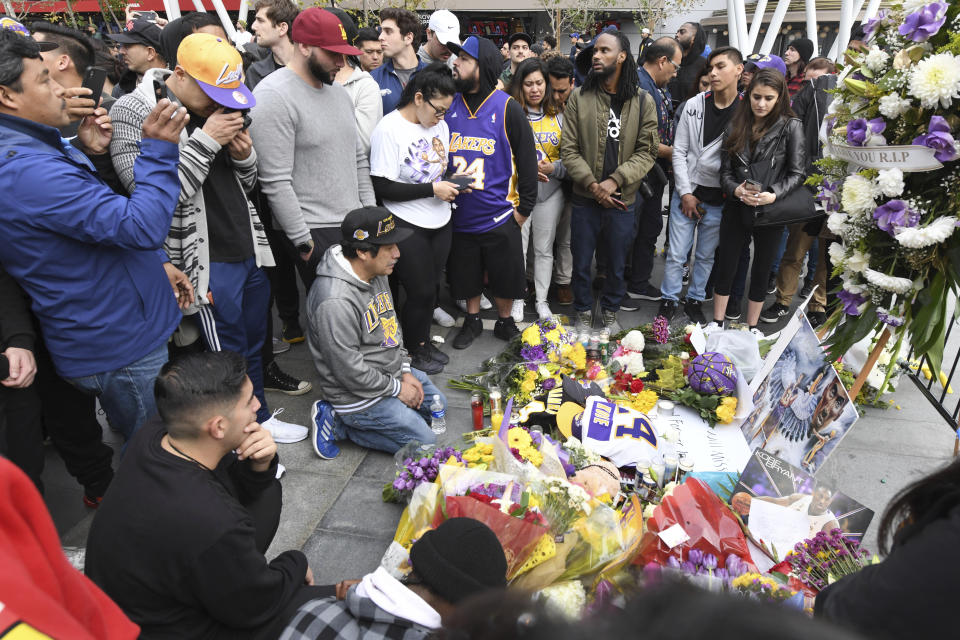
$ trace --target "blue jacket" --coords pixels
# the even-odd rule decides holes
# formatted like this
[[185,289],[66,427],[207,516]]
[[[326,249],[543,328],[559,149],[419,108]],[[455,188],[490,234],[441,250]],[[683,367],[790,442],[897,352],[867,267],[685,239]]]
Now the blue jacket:
[[[379,86],[382,100],[384,116],[396,109],[404,87],[395,71],[392,59],[387,59],[382,65],[370,72],[372,76]],[[418,66],[411,76],[411,80],[415,74],[428,65],[418,59]]]
[[85,156],[62,140],[56,128],[0,113],[0,185],[5,201],[0,210],[1,264],[16,279],[30,297],[58,373],[67,379],[112,371],[130,365],[166,342],[182,318],[162,264],[166,258],[160,249],[167,234],[180,189],[177,171],[179,152],[176,144],[146,138],[134,168],[137,188],[131,198],[115,194],[94,172]]

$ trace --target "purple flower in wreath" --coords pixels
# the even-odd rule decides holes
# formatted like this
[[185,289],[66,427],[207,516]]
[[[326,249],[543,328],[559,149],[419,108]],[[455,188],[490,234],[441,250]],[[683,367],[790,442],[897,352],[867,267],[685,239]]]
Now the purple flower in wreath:
[[948,4],[944,2],[933,2],[906,16],[903,23],[899,28],[899,34],[906,37],[915,42],[923,42],[938,32],[945,22]]
[[862,314],[858,307],[867,301],[863,295],[853,293],[843,289],[837,295],[838,299],[842,302],[844,311],[847,315],[856,316]]
[[892,327],[898,327],[903,325],[905,321],[903,317],[893,315],[886,310],[882,309],[878,309],[877,316],[880,321],[885,324]]
[[527,369],[534,371],[539,367],[537,366],[547,360],[543,347],[539,345],[535,346],[530,346],[528,345],[521,348],[521,356],[525,362]]
[[867,41],[869,41],[873,36],[877,29],[886,17],[887,13],[888,13],[886,9],[880,9],[876,15],[865,22],[862,27],[864,33]]
[[821,203],[827,213],[840,212],[840,196],[838,192],[842,183],[838,181],[834,182],[824,179],[821,184],[816,197]]
[[932,116],[928,128],[928,132],[912,140],[914,145],[921,145],[934,149],[936,159],[941,162],[947,162],[957,160],[959,156],[957,148],[957,144],[951,133],[951,128],[943,116]]
[[660,344],[665,344],[669,338],[669,323],[665,316],[658,315],[652,323],[652,328],[656,342]]
[[887,126],[882,116],[869,120],[862,118],[851,120],[847,125],[847,132],[846,139],[849,144],[855,146],[866,146],[873,142],[872,137],[881,135]]
[[873,217],[877,224],[877,227],[891,235],[894,236],[899,229],[912,227],[916,226],[919,221],[919,214],[910,208],[907,203],[902,200],[893,199],[876,208],[873,213]]

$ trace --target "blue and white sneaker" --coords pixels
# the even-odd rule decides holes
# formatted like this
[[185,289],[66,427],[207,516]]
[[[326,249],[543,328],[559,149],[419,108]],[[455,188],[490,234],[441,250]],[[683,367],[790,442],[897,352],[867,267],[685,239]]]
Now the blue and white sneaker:
[[324,459],[335,459],[340,453],[340,449],[335,443],[336,437],[334,419],[335,412],[329,402],[318,400],[312,405],[311,422],[311,440],[314,450],[318,456]]

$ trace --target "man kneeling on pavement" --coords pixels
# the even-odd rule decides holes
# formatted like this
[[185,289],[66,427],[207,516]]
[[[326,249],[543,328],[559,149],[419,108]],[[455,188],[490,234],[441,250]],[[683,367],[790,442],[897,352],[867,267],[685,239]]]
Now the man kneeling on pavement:
[[341,224],[341,244],[332,246],[325,252],[317,271],[317,278],[308,295],[309,344],[319,376],[323,399],[314,403],[311,429],[315,452],[322,458],[331,459],[340,454],[335,440],[347,438],[362,446],[394,453],[409,442],[434,443],[436,438],[429,425],[431,404],[436,397],[446,407],[446,398],[424,373],[410,366],[410,358],[405,348],[388,281],[399,256],[397,244],[412,232],[408,229],[397,227],[391,213],[384,208],[367,206],[350,212]]

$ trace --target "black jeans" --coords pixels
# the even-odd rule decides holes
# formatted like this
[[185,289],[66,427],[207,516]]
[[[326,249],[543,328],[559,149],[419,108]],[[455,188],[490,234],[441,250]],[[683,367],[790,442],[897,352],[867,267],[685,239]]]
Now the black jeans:
[[627,286],[628,291],[638,293],[644,291],[649,284],[649,280],[652,272],[657,240],[663,228],[662,201],[664,185],[653,189],[653,197],[643,200],[638,199],[637,209],[638,213],[636,233],[632,249],[632,262],[629,272]]
[[314,246],[310,259],[306,262],[301,258],[294,245],[285,235],[283,239],[283,245],[288,255],[295,261],[296,269],[304,285],[307,295],[316,277],[316,270],[325,252],[331,245],[341,243],[341,232],[339,226],[324,228],[311,228],[310,231]]
[[449,256],[452,238],[452,222],[438,229],[423,228],[409,223],[394,216],[397,226],[412,230],[413,234],[398,244],[401,256],[394,269],[397,282],[403,287],[406,297],[400,312],[400,321],[405,343],[410,351],[430,339],[430,329],[433,311],[436,305],[438,288],[444,266]]
[[748,299],[755,302],[763,302],[766,298],[768,275],[779,248],[779,242],[784,226],[754,227],[752,210],[729,202],[723,211],[719,232],[719,255],[715,272],[715,294],[729,296],[739,264],[744,243],[748,243],[752,234],[754,245],[754,254],[750,280]]
[[284,246],[285,234],[280,230],[273,228],[271,212],[265,198],[259,198],[261,205],[258,209],[270,247],[275,259],[275,266],[264,268],[270,282],[270,298],[267,309],[266,339],[264,341],[261,353],[264,370],[274,361],[272,341],[273,333],[273,321],[272,308],[275,301],[279,316],[284,323],[288,323],[299,320],[299,293],[296,281],[296,258],[292,257]]
[[42,494],[43,486],[41,476],[44,465],[44,455],[42,442],[40,401],[36,381],[31,386],[24,388],[10,388],[0,385],[0,454],[7,458],[21,469],[34,483]]

